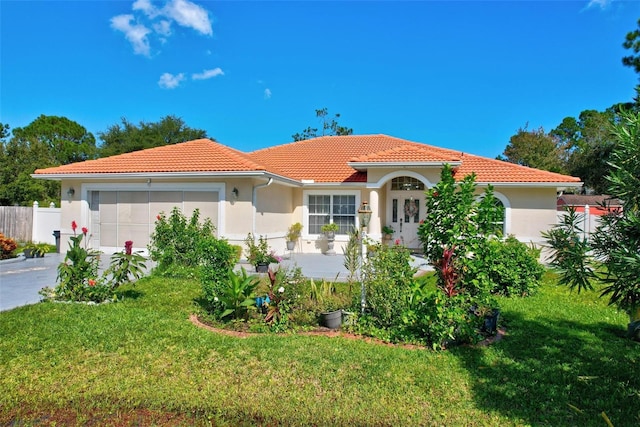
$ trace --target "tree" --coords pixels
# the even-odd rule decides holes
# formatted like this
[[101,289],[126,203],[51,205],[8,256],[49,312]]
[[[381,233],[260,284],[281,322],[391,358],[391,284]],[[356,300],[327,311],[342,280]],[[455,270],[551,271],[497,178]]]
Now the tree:
[[336,113],[332,119],[329,115],[327,107],[315,110],[316,116],[320,121],[322,125],[321,128],[321,135],[318,134],[318,128],[313,128],[309,127],[302,131],[303,132],[292,135],[293,141],[299,141],[314,138],[319,136],[342,135],[349,135],[353,134],[353,129],[345,127],[339,125],[337,121],[340,117],[340,113]]
[[605,193],[608,185],[605,178],[610,170],[609,159],[614,148],[615,144],[611,129],[617,118],[618,105],[615,105],[602,112],[591,110],[582,111],[577,119],[570,117],[565,118],[559,126],[551,131],[550,135],[558,139],[565,148],[567,154],[566,165],[566,171],[572,175],[580,177],[587,187],[599,194]]
[[194,129],[187,126],[182,119],[172,115],[164,116],[159,122],[153,122],[149,123],[141,121],[138,126],[130,122],[125,118],[121,118],[122,124],[115,124],[109,127],[106,132],[99,132],[98,135],[102,142],[100,149],[100,153],[101,157],[110,156],[144,149],[173,144],[207,137],[206,131],[198,129]]
[[511,137],[509,143],[504,151],[504,157],[500,159],[503,160],[525,166],[555,172],[564,172],[565,168],[565,163],[563,160],[565,156],[565,149],[558,139],[551,135],[545,133],[542,127],[531,131],[527,130],[528,125],[524,125],[526,127],[518,129],[517,134]]
[[53,181],[35,180],[30,176],[36,169],[60,165],[95,158],[96,153],[95,140],[94,136],[78,123],[63,117],[41,115],[27,126],[13,129],[13,137],[7,142],[8,126],[4,125],[2,132],[2,153],[3,159],[0,170],[0,203],[7,205],[29,205],[35,201],[45,204],[52,202],[60,202],[60,183]]
[[612,127],[614,142],[614,148],[610,157],[611,169],[607,175],[608,193],[622,201],[623,210],[613,210],[604,217],[589,241],[580,238],[578,222],[582,219],[570,212],[570,219],[558,225],[544,235],[552,249],[552,265],[560,270],[561,278],[560,282],[578,290],[592,289],[592,280],[604,284],[601,296],[609,296],[609,304],[615,305],[630,315],[629,334],[640,340],[640,156],[640,112],[622,111],[618,120]]
[[14,128],[13,133],[14,139],[20,144],[27,144],[43,143],[49,152],[49,165],[63,165],[95,158],[96,154],[95,137],[82,126],[76,122],[64,117],[41,115],[24,128]]
[[640,18],[638,21],[638,29],[627,33],[623,46],[625,49],[629,49],[634,53],[622,58],[622,62],[625,66],[632,67],[636,73],[640,73]]

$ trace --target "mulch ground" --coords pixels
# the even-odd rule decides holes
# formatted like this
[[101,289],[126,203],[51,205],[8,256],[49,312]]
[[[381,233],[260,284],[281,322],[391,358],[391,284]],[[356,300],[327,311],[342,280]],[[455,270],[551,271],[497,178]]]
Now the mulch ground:
[[[333,338],[339,337],[348,339],[361,340],[373,344],[394,347],[398,347],[415,350],[423,350],[427,349],[426,347],[412,344],[397,343],[392,343],[370,337],[349,333],[339,330],[333,330],[322,327],[318,327],[312,331],[296,332],[296,334],[306,336],[321,336]],[[199,327],[215,333],[238,338],[245,338],[262,335],[260,333],[256,333],[218,328],[203,322],[199,319],[197,315],[193,314],[189,318],[190,322]],[[499,329],[496,335],[490,337],[476,344],[476,346],[485,346],[493,343],[501,339],[505,334],[505,329]]]

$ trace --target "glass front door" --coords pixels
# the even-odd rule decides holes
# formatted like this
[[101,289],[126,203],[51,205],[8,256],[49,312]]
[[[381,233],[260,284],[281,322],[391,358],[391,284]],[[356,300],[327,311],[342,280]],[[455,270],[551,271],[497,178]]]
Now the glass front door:
[[391,225],[395,231],[393,235],[393,241],[399,240],[399,243],[411,249],[418,249],[422,247],[418,238],[418,229],[421,219],[424,214],[423,198],[424,194],[421,192],[408,192],[404,191],[399,194],[393,194],[397,192],[392,192],[391,197],[391,211],[388,217],[391,218]]

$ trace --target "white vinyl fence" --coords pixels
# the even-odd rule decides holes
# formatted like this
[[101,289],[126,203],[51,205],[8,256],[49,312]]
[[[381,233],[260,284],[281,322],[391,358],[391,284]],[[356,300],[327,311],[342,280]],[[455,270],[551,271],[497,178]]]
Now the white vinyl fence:
[[48,207],[41,208],[36,200],[32,207],[26,207],[4,206],[0,207],[0,232],[6,236],[21,242],[29,242],[55,244],[54,230],[60,230],[61,220],[61,209],[52,204]]

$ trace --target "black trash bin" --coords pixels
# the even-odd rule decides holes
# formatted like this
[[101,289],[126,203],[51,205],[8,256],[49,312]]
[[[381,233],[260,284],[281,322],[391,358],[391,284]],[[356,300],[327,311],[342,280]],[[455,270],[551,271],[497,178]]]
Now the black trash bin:
[[60,253],[60,230],[54,230],[53,233],[54,238],[55,236],[56,253]]

